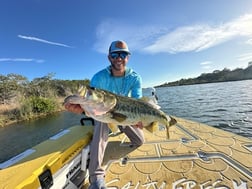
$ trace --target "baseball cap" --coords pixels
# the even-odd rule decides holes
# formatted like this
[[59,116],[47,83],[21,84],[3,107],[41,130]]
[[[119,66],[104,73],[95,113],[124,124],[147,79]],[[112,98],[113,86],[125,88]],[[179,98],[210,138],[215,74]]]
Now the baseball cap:
[[109,53],[118,52],[128,52],[126,53],[131,54],[126,43],[127,42],[125,42],[121,40],[116,40],[118,41],[113,41],[110,46],[109,49]]

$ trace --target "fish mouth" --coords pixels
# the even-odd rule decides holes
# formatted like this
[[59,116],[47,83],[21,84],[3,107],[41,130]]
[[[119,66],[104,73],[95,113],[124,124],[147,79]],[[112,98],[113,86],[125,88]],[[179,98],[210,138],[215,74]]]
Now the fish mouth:
[[79,99],[80,99],[78,95],[71,95],[67,97],[64,99],[63,105],[67,104],[68,103],[75,104],[79,104]]

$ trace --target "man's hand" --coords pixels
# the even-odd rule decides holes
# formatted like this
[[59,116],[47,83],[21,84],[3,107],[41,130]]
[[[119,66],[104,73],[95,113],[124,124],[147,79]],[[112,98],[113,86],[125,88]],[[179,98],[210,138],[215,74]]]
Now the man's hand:
[[137,124],[133,125],[133,126],[138,128],[143,129],[143,125],[141,121],[140,120]]
[[67,103],[65,104],[64,105],[64,106],[68,111],[79,114],[83,113],[84,111],[79,104],[75,104]]

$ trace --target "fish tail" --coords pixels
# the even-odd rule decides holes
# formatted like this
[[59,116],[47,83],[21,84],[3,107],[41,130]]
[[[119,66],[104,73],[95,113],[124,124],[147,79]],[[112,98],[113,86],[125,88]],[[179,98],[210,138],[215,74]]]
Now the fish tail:
[[166,134],[168,140],[170,138],[169,129],[169,125],[166,124],[166,131],[167,133]]
[[167,134],[167,139],[171,138],[170,137],[169,131],[169,127],[175,125],[177,123],[176,119],[170,116],[167,116],[167,118],[169,121],[165,124],[166,128],[166,133],[167,131],[166,136]]
[[177,122],[177,120],[171,116],[169,116],[170,120],[169,122],[169,126],[172,126],[176,124]]

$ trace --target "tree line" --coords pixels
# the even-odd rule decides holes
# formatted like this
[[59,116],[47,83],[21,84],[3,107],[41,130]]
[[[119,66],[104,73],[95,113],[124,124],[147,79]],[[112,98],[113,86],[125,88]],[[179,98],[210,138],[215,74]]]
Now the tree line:
[[248,65],[248,67],[244,69],[240,68],[237,68],[233,70],[227,69],[229,68],[225,68],[222,70],[216,70],[211,73],[203,73],[199,76],[195,78],[181,79],[177,81],[172,82],[168,82],[155,87],[177,86],[184,85],[200,84],[209,83],[221,82],[232,81],[245,80],[252,79],[252,63],[251,61]]
[[28,80],[25,76],[17,74],[11,73],[12,74],[2,75],[0,73],[0,107],[5,107],[5,109],[1,108],[0,111],[0,126],[4,126],[4,125],[12,120],[15,121],[31,119],[32,118],[42,114],[46,114],[55,112],[61,109],[63,100],[68,95],[77,93],[79,88],[83,85],[87,85],[91,82],[87,79],[81,80],[65,80],[53,79],[54,75],[52,72],[47,75],[39,78],[36,78],[31,81]]

